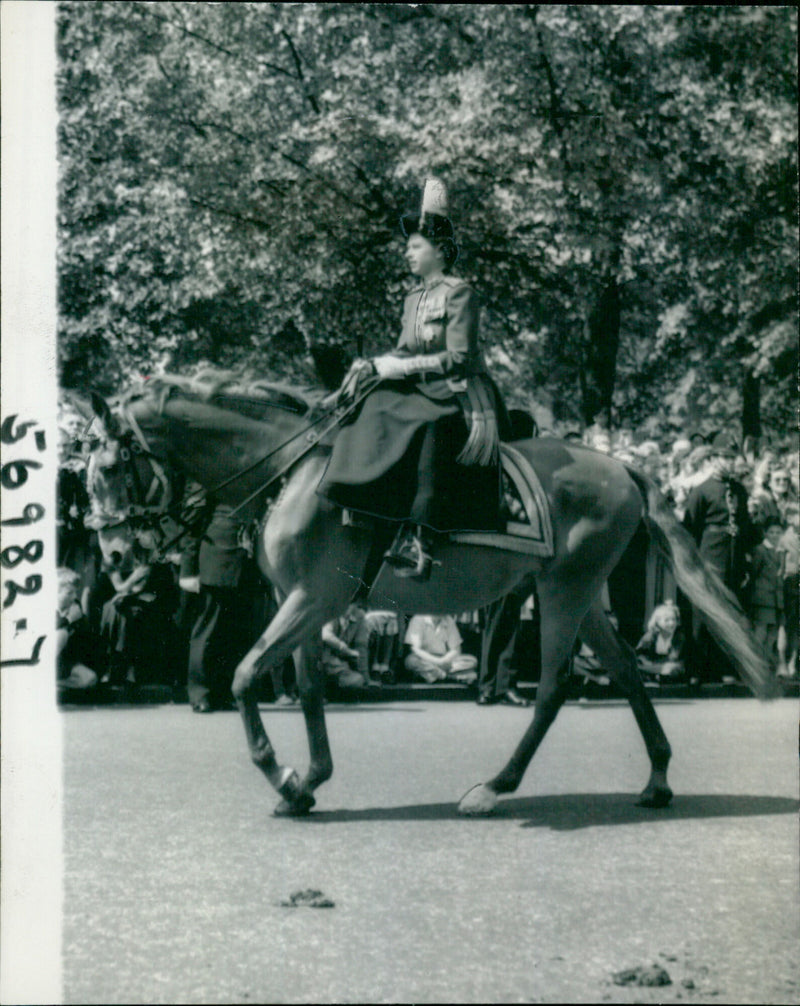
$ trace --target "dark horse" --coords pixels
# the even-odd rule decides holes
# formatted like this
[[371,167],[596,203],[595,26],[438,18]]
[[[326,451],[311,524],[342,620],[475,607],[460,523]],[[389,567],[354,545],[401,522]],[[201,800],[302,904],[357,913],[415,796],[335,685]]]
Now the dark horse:
[[[233,692],[244,726],[251,757],[282,797],[275,813],[304,814],[314,805],[314,791],[331,776],[333,767],[324,714],[323,679],[317,653],[323,624],[344,612],[362,582],[378,525],[343,521],[343,512],[315,493],[330,453],[324,433],[336,425],[335,414],[314,409],[297,391],[267,384],[246,396],[218,385],[202,393],[183,380],[154,379],[124,394],[114,413],[103,399],[93,395],[93,409],[100,422],[102,442],[89,459],[89,486],[96,512],[112,514],[112,521],[137,510],[134,486],[148,477],[135,468],[160,461],[172,474],[199,482],[217,500],[240,508],[240,515],[260,521],[256,559],[281,601],[278,612],[236,669]],[[514,443],[539,476],[550,508],[555,554],[545,559],[502,548],[445,541],[437,550],[437,564],[428,583],[385,576],[381,607],[392,605],[400,612],[453,613],[478,609],[503,596],[527,574],[534,573],[541,621],[541,673],[533,719],[506,765],[492,779],[469,790],[459,805],[464,814],[491,812],[499,796],[514,791],[568,693],[566,668],[577,636],[593,649],[630,704],[649,753],[651,774],[638,802],[649,807],[667,806],[673,795],[666,781],[671,749],[638,672],[634,654],[610,624],[601,604],[601,590],[642,520],[671,564],[677,581],[757,696],[766,697],[770,687],[769,669],[734,598],[704,565],[692,542],[651,480],[615,459],[576,444],[541,437]],[[257,701],[257,683],[270,667],[294,654],[311,762],[304,778],[280,763],[264,728]]]

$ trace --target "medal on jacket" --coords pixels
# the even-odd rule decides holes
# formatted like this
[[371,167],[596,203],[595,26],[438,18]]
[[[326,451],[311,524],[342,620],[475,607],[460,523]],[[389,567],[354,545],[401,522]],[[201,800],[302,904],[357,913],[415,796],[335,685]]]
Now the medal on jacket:
[[423,350],[430,350],[434,342],[441,338],[445,321],[445,303],[443,298],[435,293],[432,295],[426,291],[424,306],[420,305],[420,313],[421,317],[417,327],[418,342]]

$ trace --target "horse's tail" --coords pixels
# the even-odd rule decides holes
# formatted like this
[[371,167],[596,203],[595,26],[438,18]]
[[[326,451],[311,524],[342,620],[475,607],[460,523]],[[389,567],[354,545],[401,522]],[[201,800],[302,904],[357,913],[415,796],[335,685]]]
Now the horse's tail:
[[653,539],[672,567],[678,586],[701,615],[713,637],[739,670],[745,682],[757,697],[764,699],[776,697],[779,691],[765,654],[751,634],[747,618],[738,600],[713,571],[704,562],[691,536],[677,519],[656,484],[641,472],[626,466],[645,501],[644,521]]

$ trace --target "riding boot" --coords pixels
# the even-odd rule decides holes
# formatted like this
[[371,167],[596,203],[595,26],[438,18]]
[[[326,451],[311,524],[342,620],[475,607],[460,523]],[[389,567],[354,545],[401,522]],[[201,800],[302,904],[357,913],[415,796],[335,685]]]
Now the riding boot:
[[433,540],[432,532],[421,525],[414,526],[404,525],[398,534],[391,549],[384,556],[385,561],[394,568],[395,575],[402,578],[412,578],[423,582],[429,579],[433,561],[431,555]]

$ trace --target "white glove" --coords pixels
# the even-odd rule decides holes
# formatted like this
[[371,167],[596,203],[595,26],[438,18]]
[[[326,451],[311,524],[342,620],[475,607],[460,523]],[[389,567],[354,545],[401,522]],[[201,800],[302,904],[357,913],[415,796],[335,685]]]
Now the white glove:
[[187,592],[194,593],[199,593],[200,589],[200,584],[199,577],[196,576],[192,577],[179,577],[179,588]]
[[404,378],[406,376],[405,365],[406,361],[398,357],[391,355],[384,355],[373,359],[373,364],[378,375],[382,379],[387,379],[391,380]]
[[411,357],[398,357],[390,354],[373,359],[373,364],[378,375],[382,379],[401,379],[428,372],[444,373],[440,359],[434,355],[423,355]]

